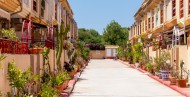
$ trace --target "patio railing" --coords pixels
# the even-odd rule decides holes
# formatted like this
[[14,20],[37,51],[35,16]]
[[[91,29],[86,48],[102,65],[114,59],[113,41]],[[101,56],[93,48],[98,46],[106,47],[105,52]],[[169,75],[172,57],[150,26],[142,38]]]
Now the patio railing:
[[12,41],[8,39],[4,39],[0,38],[0,48],[2,53],[6,53],[10,54],[8,53],[15,54],[28,54],[28,44],[24,42],[22,42]]

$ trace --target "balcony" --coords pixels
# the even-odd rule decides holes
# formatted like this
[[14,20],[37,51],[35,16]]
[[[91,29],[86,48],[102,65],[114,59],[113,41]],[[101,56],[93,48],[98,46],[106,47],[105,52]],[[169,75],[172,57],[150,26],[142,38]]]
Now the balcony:
[[32,20],[33,22],[39,24],[44,25],[48,25],[47,20],[43,19],[39,20],[41,19],[37,17],[33,17]]
[[160,1],[164,1],[162,0],[150,0],[150,2],[147,8],[147,11],[149,11],[156,8],[160,2]]
[[187,18],[185,22],[186,27],[187,26],[190,25],[190,16],[188,17]]
[[177,18],[175,16],[173,19],[165,22],[164,26],[169,29],[173,28],[176,24],[177,26]]
[[152,30],[152,33],[159,33],[163,31],[163,25],[161,25],[157,27]]
[[69,13],[72,18],[73,16],[73,12],[68,2],[68,0],[59,0],[59,1],[62,5],[65,9],[66,7],[67,12]]
[[16,9],[20,6],[18,0],[0,0],[0,8],[11,13],[15,12]]

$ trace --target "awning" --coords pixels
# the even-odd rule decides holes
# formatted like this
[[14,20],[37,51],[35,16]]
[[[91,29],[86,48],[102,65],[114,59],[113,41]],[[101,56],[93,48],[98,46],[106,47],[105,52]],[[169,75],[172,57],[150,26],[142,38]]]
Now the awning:
[[10,13],[7,12],[1,9],[0,10],[0,18],[7,18],[5,19],[10,20]]

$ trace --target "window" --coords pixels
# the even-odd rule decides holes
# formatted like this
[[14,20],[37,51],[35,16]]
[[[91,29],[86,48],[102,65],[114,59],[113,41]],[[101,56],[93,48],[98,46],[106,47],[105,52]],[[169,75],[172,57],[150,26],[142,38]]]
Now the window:
[[154,15],[152,18],[152,30],[154,27]]
[[29,5],[29,0],[23,0],[23,4],[24,3],[27,5]]
[[148,18],[148,29],[152,28],[151,27],[151,18]]
[[184,7],[183,0],[180,0],[180,18],[183,18],[184,16],[184,9],[183,11]]
[[44,17],[45,5],[45,0],[42,0],[41,3],[41,16]]
[[37,0],[33,0],[33,10],[37,12]]
[[142,28],[142,32],[144,32],[144,21],[143,21],[141,26]]
[[145,20],[145,31],[147,31],[147,20]]
[[163,3],[165,2],[162,2],[161,6],[160,4],[160,23],[161,25],[164,21],[164,8]]
[[140,35],[142,32],[141,25],[141,21],[140,24]]
[[55,4],[55,18],[57,21],[57,4]]
[[138,35],[138,26],[136,24],[135,29],[136,29],[135,32],[135,36]]
[[138,22],[138,35],[140,35],[140,26]]
[[172,0],[172,17],[176,16],[176,0]]
[[188,14],[190,14],[190,0],[188,2]]
[[163,7],[160,11],[160,22],[162,25],[164,18],[164,14]]

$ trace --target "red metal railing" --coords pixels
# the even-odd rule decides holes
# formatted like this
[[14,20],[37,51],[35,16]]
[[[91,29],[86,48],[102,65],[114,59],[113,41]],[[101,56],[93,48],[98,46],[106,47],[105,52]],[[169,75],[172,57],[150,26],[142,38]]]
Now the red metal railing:
[[32,17],[30,17],[29,20],[24,20],[22,26],[21,38],[21,42],[13,41],[12,41],[9,39],[0,38],[0,49],[2,53],[20,54],[28,54],[29,52],[29,48],[33,43],[40,42],[41,44],[42,45],[48,47],[46,48],[54,49],[55,47],[54,34],[54,30],[55,30],[53,25],[50,27],[48,27],[47,38],[48,39],[42,40],[34,40],[33,33],[34,35],[33,31],[34,33],[34,27],[32,21]]
[[11,41],[7,39],[0,39],[0,49],[2,49],[2,53],[11,53]]
[[51,40],[46,40],[45,43],[45,45],[47,48],[54,49],[54,42]]
[[4,39],[0,38],[0,48],[2,52],[2,53],[6,53],[10,54],[8,53],[15,54],[28,54],[28,47],[27,43],[23,42],[12,41],[8,39]]

